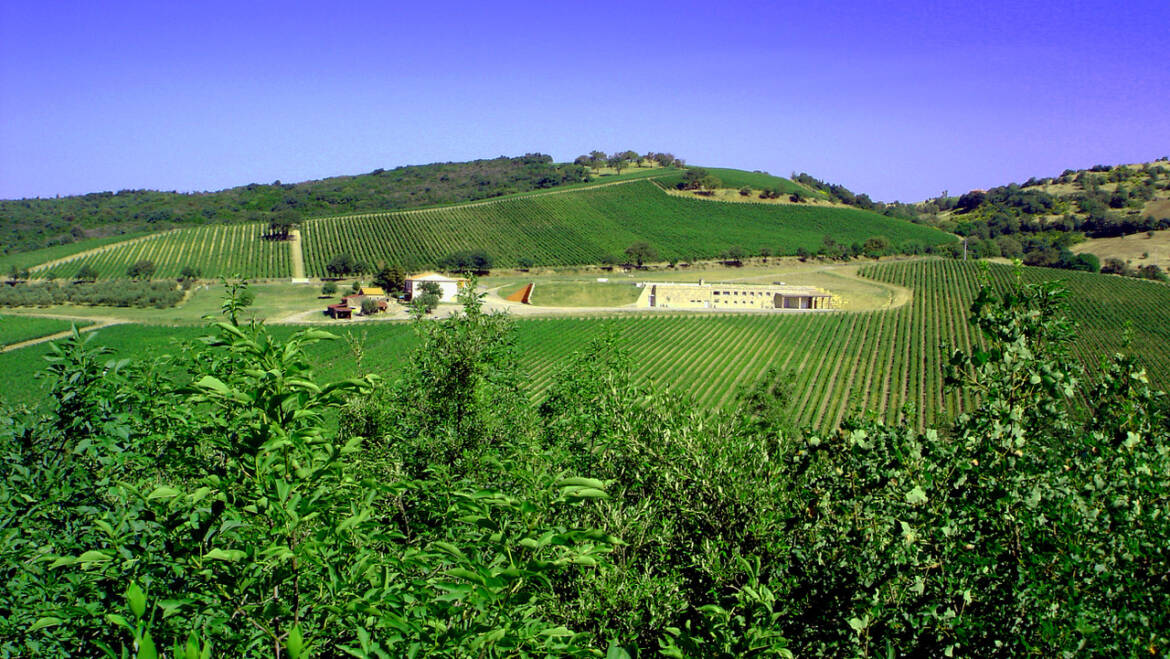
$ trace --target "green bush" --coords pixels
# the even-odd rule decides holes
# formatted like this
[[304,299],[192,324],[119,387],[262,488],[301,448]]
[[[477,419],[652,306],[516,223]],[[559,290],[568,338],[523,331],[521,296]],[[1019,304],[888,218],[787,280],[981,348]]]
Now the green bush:
[[304,350],[333,336],[307,328],[278,341],[263,325],[239,325],[237,284],[207,340],[143,364],[113,360],[79,333],[53,347],[47,363],[48,401],[40,412],[0,411],[0,528],[15,530],[0,535],[0,656],[70,656],[145,647],[213,649],[224,656],[654,656],[990,656],[1160,653],[1170,642],[1170,545],[1170,425],[1165,394],[1152,390],[1138,362],[1120,354],[1087,374],[1066,354],[1072,329],[1062,312],[1063,293],[1053,285],[983,288],[971,308],[980,348],[951,354],[947,380],[982,404],[939,430],[853,419],[832,433],[793,432],[781,414],[788,392],[781,372],[744,391],[738,410],[716,416],[700,411],[688,400],[636,382],[621,337],[607,333],[566,363],[538,408],[522,394],[510,319],[484,311],[473,285],[461,293],[462,310],[441,321],[417,320],[418,346],[400,373],[323,383],[314,376]]

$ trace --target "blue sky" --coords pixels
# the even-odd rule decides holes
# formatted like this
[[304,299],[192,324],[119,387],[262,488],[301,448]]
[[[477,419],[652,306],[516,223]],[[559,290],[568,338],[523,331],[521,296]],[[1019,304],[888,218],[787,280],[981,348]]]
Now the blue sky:
[[542,151],[564,161],[591,150],[668,150],[694,164],[764,170],[782,175],[801,170],[883,200],[915,200],[1103,163],[1134,162],[1170,155],[1170,67],[1167,62],[1170,2],[849,2],[545,2],[315,3],[275,2],[5,2],[0,3],[0,198],[47,196],[119,189],[210,190],[255,182],[296,181],[397,166]]

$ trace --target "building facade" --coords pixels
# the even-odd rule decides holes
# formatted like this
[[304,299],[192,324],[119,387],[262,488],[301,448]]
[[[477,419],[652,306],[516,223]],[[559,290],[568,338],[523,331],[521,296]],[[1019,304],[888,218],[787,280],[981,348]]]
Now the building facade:
[[819,288],[808,286],[793,286],[781,284],[762,285],[742,284],[709,284],[701,281],[697,283],[685,283],[671,282],[663,283],[647,282],[642,284],[643,290],[637,304],[645,308],[674,309],[761,310],[823,310],[831,308],[831,294]]
[[452,278],[433,272],[425,272],[405,279],[405,296],[408,300],[412,299],[416,293],[421,294],[421,285],[426,282],[432,282],[438,285],[440,289],[440,302],[455,302],[459,291],[468,285],[468,280],[464,278]]

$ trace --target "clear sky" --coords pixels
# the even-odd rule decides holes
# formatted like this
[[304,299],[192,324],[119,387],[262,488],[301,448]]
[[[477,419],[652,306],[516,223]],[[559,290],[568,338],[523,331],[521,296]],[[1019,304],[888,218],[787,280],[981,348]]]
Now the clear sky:
[[782,175],[801,170],[883,200],[916,200],[1104,163],[1145,161],[1170,154],[1170,0],[1026,2],[841,0],[833,2],[506,2],[157,2],[2,0],[0,4],[0,198],[48,196],[120,189],[211,190],[254,182],[295,181],[404,165],[543,152],[564,161],[591,150],[670,151],[694,164],[759,169]]

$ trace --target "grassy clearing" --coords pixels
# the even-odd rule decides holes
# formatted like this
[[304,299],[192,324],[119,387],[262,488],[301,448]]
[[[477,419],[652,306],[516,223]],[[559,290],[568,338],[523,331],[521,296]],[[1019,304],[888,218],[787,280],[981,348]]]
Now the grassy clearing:
[[0,316],[0,347],[8,346],[25,341],[42,337],[68,330],[75,324],[80,327],[92,324],[84,321],[72,321],[59,319],[5,314]]
[[837,208],[851,208],[845,205],[832,203],[823,198],[811,197],[802,202],[795,202],[787,195],[779,197],[763,199],[759,197],[763,189],[753,188],[748,196],[740,195],[739,189],[725,188],[718,189],[709,194],[702,194],[698,191],[667,188],[665,192],[677,197],[706,201],[747,204],[785,205],[832,207]]
[[1170,230],[1154,231],[1153,236],[1143,233],[1119,237],[1091,239],[1071,247],[1071,251],[1078,254],[1085,253],[1095,254],[1103,264],[1107,258],[1118,258],[1128,263],[1135,268],[1145,265],[1155,264],[1165,270],[1170,270]]
[[[184,301],[175,307],[166,309],[98,307],[67,305],[37,308],[11,308],[4,312],[11,315],[50,314],[99,320],[115,320],[136,323],[172,325],[204,325],[206,316],[219,316],[223,287],[217,283],[208,282],[195,287]],[[320,285],[280,283],[258,283],[250,287],[255,296],[254,302],[243,314],[242,319],[274,322],[300,312],[323,309],[327,303],[336,301],[337,297],[320,298]],[[343,283],[338,290],[348,291],[349,283]]]
[[[659,268],[626,272],[616,270],[609,272],[593,270],[575,273],[563,272],[496,275],[482,279],[481,284],[488,288],[497,288],[500,296],[505,297],[530,282],[537,283],[533,304],[547,304],[540,292],[548,286],[559,286],[570,283],[580,288],[608,285],[633,288],[634,283],[649,281],[672,282],[695,282],[701,279],[713,283],[745,283],[768,284],[779,282],[794,285],[816,286],[831,291],[835,309],[853,311],[881,310],[904,304],[910,299],[910,290],[892,284],[859,277],[860,264],[832,264],[812,260],[801,262],[795,259],[754,259],[738,267],[709,264],[692,267]],[[563,306],[591,306],[595,305],[569,304]],[[606,294],[596,293],[597,297],[604,298]],[[600,277],[609,282],[597,282]],[[621,302],[599,306],[612,306]]]
[[628,283],[553,281],[539,283],[534,289],[531,301],[532,305],[558,307],[589,307],[622,306],[634,303],[642,290]]
[[[790,193],[798,191],[808,193],[812,191],[786,178],[775,176],[762,172],[752,172],[736,169],[703,167],[706,171],[720,179],[721,187],[733,192],[745,186],[757,192],[764,189],[777,190],[786,193]],[[669,186],[679,183],[682,179],[682,172],[662,177],[658,180],[663,184]]]

